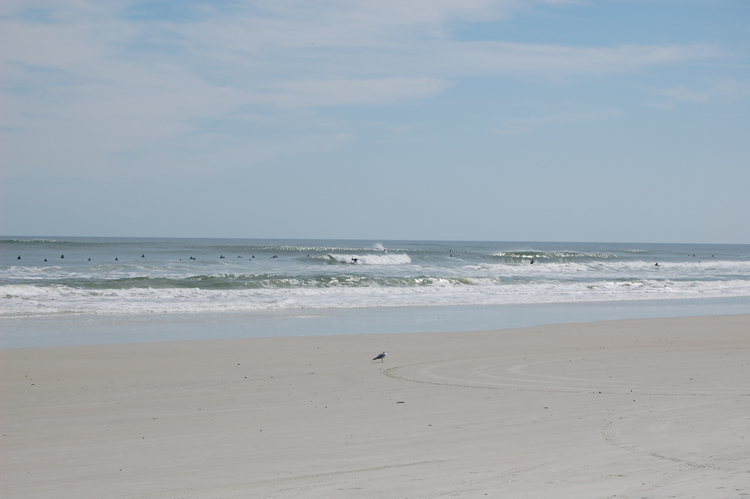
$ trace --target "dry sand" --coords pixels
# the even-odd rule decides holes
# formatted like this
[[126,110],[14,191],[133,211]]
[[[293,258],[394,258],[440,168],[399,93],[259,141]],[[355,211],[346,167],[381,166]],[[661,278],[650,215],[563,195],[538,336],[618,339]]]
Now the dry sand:
[[[468,333],[373,335],[202,341],[0,350],[1,497],[7,498],[64,498],[415,497],[674,497],[729,498],[750,494],[750,315],[738,316],[622,321]],[[385,348],[389,352],[385,363],[369,361]]]

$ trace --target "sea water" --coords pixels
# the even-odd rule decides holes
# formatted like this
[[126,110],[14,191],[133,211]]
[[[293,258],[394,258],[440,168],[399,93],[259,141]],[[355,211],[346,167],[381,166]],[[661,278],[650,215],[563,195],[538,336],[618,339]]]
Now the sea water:
[[[1,237],[0,250],[0,346],[15,346],[32,324],[122,324],[143,330],[158,324],[199,324],[206,320],[240,324],[263,323],[265,331],[274,331],[291,318],[296,318],[281,334],[347,332],[358,325],[366,332],[378,332],[359,323],[390,323],[389,317],[416,330],[475,329],[634,316],[687,315],[691,313],[750,313],[750,245],[702,245],[670,244],[301,240],[116,238],[57,238]],[[323,317],[329,326],[299,327],[299,317]],[[432,328],[415,327],[432,317],[445,317]],[[173,336],[155,333],[150,340]],[[224,336],[246,336],[226,330]],[[343,317],[347,325],[336,330]]]

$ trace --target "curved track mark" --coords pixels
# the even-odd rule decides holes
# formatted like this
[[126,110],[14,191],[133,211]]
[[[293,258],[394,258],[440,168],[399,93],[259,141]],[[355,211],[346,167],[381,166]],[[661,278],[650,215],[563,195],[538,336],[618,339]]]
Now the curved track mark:
[[199,487],[129,495],[123,496],[112,496],[111,499],[145,499],[169,497],[171,499],[194,499],[209,494],[215,498],[216,494],[229,493],[247,493],[248,489],[270,486],[298,481],[306,482],[297,486],[289,486],[286,490],[295,490],[301,488],[308,488],[313,484],[323,485],[326,478],[351,476],[363,473],[370,473],[387,470],[436,464],[446,462],[446,460],[431,460],[417,462],[388,465],[350,470],[333,471],[329,472],[282,477],[262,480],[250,481],[204,488]]
[[[488,382],[484,384],[473,384],[453,378],[442,377],[438,375],[426,373],[434,377],[442,378],[447,381],[434,381],[419,379],[399,373],[400,370],[429,364],[452,363],[468,360],[482,360],[486,358],[477,358],[475,359],[459,359],[430,361],[393,367],[382,371],[384,375],[394,379],[410,382],[452,387],[529,392],[552,393],[581,393],[611,395],[620,395],[632,393],[626,390],[621,391],[567,388],[536,388],[524,387],[518,384],[492,384]],[[640,396],[675,397],[708,397],[749,396],[749,394],[701,393],[636,392]],[[512,379],[518,383],[527,383],[532,380]],[[491,366],[481,366],[486,368]]]

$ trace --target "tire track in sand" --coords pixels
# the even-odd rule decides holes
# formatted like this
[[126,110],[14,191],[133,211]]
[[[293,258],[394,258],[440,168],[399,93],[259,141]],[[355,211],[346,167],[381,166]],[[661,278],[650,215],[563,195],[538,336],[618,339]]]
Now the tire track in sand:
[[[444,381],[436,381],[425,379],[420,379],[402,374],[401,370],[433,364],[439,367],[441,363],[445,365],[465,361],[485,361],[491,358],[480,358],[458,359],[429,361],[392,367],[383,371],[384,375],[393,379],[409,382],[453,387],[505,391],[551,393],[575,393],[605,395],[622,395],[632,393],[631,391],[601,390],[574,388],[556,388],[552,387],[538,388],[519,386],[518,383],[527,383],[523,377],[509,378],[514,384],[501,384],[489,382],[478,382],[474,383],[454,378],[448,378],[432,374],[433,377],[444,379]],[[652,391],[642,392],[638,391],[636,395],[643,396],[666,397],[705,397],[710,398],[734,396],[739,397],[750,397],[750,394],[742,393],[737,394],[689,392],[668,392]],[[518,365],[507,369],[512,371]],[[517,372],[522,376],[527,373]]]
[[655,490],[661,488],[682,478],[702,470],[711,470],[723,472],[735,473],[739,470],[722,466],[718,460],[712,459],[706,462],[700,462],[664,454],[659,452],[642,449],[635,444],[624,441],[620,436],[617,430],[621,425],[649,414],[679,410],[708,404],[690,404],[686,405],[643,411],[620,417],[610,422],[602,428],[601,434],[604,439],[614,446],[642,456],[647,456],[671,463],[673,467],[657,479],[631,487],[619,493],[609,496],[608,499],[625,498]]
[[[196,499],[206,497],[232,497],[239,494],[246,495],[251,491],[259,492],[263,489],[274,489],[278,492],[296,490],[318,486],[341,483],[338,479],[332,482],[327,478],[340,478],[353,477],[360,474],[368,474],[391,470],[403,469],[412,467],[440,465],[448,460],[429,460],[424,461],[386,465],[374,467],[335,471],[258,480],[208,487],[193,487],[160,491],[139,493],[127,495],[108,496],[108,499]],[[299,482],[296,486],[293,482]]]

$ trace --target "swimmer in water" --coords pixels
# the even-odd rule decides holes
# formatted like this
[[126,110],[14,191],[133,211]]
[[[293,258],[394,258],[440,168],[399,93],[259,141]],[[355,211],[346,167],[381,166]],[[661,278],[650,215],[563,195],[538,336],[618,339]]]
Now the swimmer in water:
[[530,264],[532,264],[533,266],[534,260],[535,259],[531,259]]
[[21,260],[21,256],[20,255],[16,258],[19,260]]

